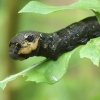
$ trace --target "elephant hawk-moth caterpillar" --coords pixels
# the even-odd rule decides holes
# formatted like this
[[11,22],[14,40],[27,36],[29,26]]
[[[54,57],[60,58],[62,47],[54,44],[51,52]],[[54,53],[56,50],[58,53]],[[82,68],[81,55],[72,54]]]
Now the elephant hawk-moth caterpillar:
[[59,54],[73,50],[76,47],[82,44],[86,44],[91,38],[94,38],[100,36],[100,26],[96,17],[94,16],[92,16],[84,19],[78,22],[76,22],[62,29],[50,34],[42,33],[43,32],[29,31],[25,31],[21,32],[11,39],[9,46],[10,47],[9,52],[10,57],[13,59],[26,59],[33,56],[43,56],[47,58],[49,58],[53,60],[57,60]]

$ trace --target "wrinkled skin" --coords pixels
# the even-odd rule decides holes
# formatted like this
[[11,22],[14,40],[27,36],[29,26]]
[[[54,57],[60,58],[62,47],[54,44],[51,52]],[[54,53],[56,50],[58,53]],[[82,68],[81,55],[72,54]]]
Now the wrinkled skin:
[[39,32],[31,31],[25,31],[21,32],[11,39],[9,46],[9,54],[11,58],[17,60],[17,59],[21,60],[26,59],[33,56],[43,56],[47,58],[49,58],[53,60],[57,60],[58,56],[62,53],[67,52],[74,49],[76,47],[82,44],[86,44],[91,38],[94,38],[100,36],[100,26],[95,16],[91,17],[89,17],[78,22],[72,24],[67,27],[64,28],[60,30],[50,34],[43,33]]

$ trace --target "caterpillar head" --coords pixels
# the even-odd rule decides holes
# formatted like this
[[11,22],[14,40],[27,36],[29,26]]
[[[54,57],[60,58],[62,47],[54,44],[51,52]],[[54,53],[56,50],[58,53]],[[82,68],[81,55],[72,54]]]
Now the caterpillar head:
[[26,59],[31,56],[34,56],[36,54],[38,47],[39,37],[38,32],[30,31],[23,31],[25,32],[21,32],[11,39],[9,46],[9,54],[12,59],[19,60],[17,59],[21,60]]

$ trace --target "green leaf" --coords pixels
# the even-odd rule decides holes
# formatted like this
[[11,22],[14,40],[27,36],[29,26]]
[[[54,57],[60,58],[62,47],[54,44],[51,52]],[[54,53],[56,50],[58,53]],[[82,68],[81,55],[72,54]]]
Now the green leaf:
[[91,39],[85,46],[84,45],[80,51],[80,54],[81,58],[86,57],[90,59],[91,59],[91,60],[94,64],[95,65],[99,66],[100,54],[100,36],[99,38],[93,39]]
[[57,61],[50,60],[46,60],[32,66],[26,69],[21,72],[18,73],[14,75],[12,75],[8,77],[2,81],[0,81],[0,86],[3,90],[5,88],[7,83],[10,81],[14,80],[16,78],[21,75],[24,76],[28,77],[27,78],[27,81],[34,81],[38,83],[39,82],[45,82],[51,84],[55,83],[61,79],[65,73],[66,72],[69,61],[70,58],[72,54],[75,50],[72,51],[67,53],[62,54]]
[[6,86],[6,85],[8,82],[13,80],[17,78],[18,76],[23,75],[23,76],[29,71],[35,67],[40,65],[40,64],[44,62],[44,61],[40,62],[39,63],[32,66],[24,70],[23,71],[16,74],[10,76],[1,81],[0,82],[0,86],[3,90]]
[[44,14],[48,14],[56,11],[68,9],[73,9],[88,10],[93,10],[99,12],[100,12],[100,0],[79,0],[79,1],[68,6],[51,6],[43,4],[37,1],[31,1],[23,8],[18,12],[21,13],[35,13]]
[[[51,60],[47,60],[46,62],[41,64],[40,66],[36,67],[32,70],[30,71],[32,72],[30,72],[25,75],[31,76],[26,80],[30,81],[43,82],[45,82],[51,84],[56,82],[60,80],[61,78],[65,73],[67,69],[68,63],[71,56],[72,52],[67,53],[66,55],[66,53],[60,56],[58,60],[56,61]],[[38,74],[38,78],[37,76]]]
[[100,25],[100,13],[95,11],[94,12],[98,20],[98,21]]
[[37,1],[30,1],[26,6],[19,11],[19,13],[33,13],[46,14],[51,13],[55,11],[63,10],[66,8],[62,6],[51,6],[43,4]]

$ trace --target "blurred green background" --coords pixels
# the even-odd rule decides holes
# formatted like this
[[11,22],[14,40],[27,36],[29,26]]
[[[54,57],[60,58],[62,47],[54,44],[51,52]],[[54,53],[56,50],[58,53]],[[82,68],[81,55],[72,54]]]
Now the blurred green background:
[[[53,85],[51,85],[44,83],[26,82],[25,79],[27,78],[19,77],[15,80],[8,83],[6,88],[5,89],[5,90],[0,89],[0,100],[100,100],[100,67],[94,66],[92,62],[88,59],[84,58],[85,59],[80,59],[79,54],[79,50],[77,50],[72,56],[69,65],[68,69],[66,73],[62,79],[60,81]],[[23,70],[27,67],[32,65],[35,63],[40,61],[44,59],[43,57],[34,57],[24,61],[15,61],[10,58],[8,54],[9,48],[9,42],[12,37],[16,34],[21,31],[28,30],[32,30],[50,33],[58,30],[65,27],[70,24],[76,21],[78,21],[88,16],[94,15],[91,11],[73,10],[66,10],[53,13],[47,15],[33,14],[18,14],[18,11],[30,1],[28,0],[0,0],[0,80],[2,80],[12,74],[14,74]],[[76,2],[76,0],[37,0],[45,4],[57,6],[64,5],[68,5],[72,3]]]

